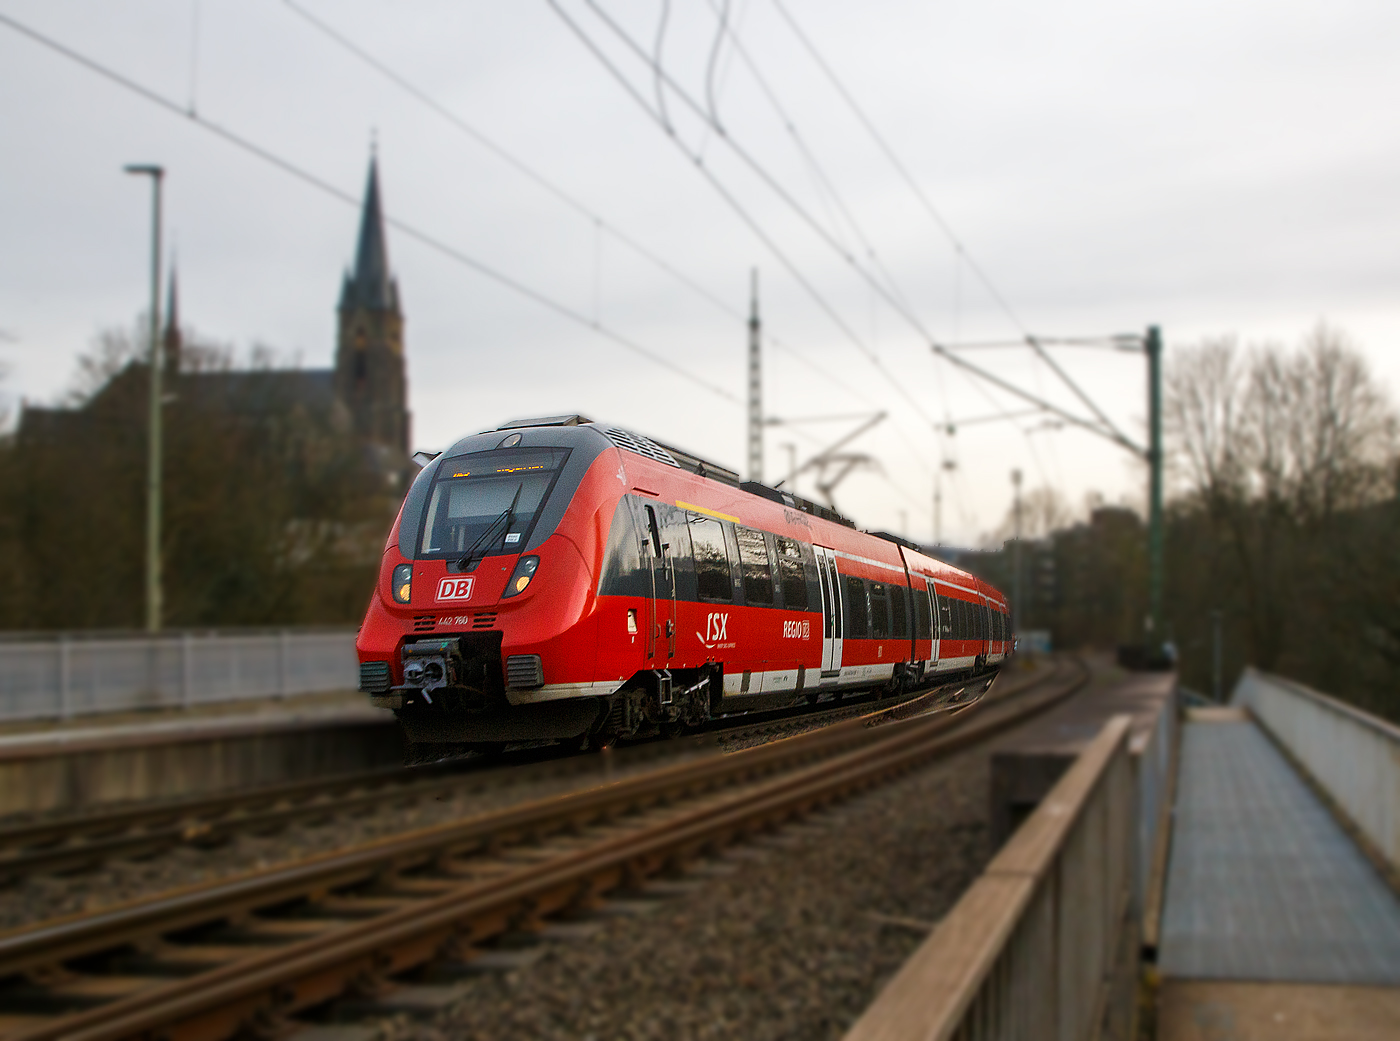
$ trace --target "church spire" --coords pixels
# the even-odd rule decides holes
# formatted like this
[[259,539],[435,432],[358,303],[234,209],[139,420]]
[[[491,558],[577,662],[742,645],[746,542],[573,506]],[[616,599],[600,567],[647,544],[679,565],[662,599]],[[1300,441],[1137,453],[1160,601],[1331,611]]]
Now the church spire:
[[342,311],[357,309],[398,312],[397,285],[390,275],[377,172],[377,157],[372,156],[369,170],[361,221],[354,269],[345,277],[340,306]]
[[181,364],[182,338],[179,322],[176,269],[172,263],[169,280],[166,314],[166,324],[163,336],[163,365],[165,372],[173,376],[179,373]]
[[396,282],[390,274],[376,158],[371,156],[353,271],[346,272],[339,303],[339,327],[334,384],[337,396],[348,410],[352,430],[364,442],[390,450],[397,457],[407,458],[409,438],[409,419],[403,351],[403,321]]

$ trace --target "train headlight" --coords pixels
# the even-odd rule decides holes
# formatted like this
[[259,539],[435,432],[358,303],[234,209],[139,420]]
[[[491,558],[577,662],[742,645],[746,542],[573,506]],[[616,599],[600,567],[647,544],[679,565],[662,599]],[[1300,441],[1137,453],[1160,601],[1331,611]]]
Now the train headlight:
[[537,556],[526,556],[520,558],[503,594],[504,598],[512,597],[524,591],[530,584],[540,561]]
[[392,595],[395,602],[402,604],[408,604],[411,599],[412,564],[400,564],[395,567],[392,573],[391,584]]

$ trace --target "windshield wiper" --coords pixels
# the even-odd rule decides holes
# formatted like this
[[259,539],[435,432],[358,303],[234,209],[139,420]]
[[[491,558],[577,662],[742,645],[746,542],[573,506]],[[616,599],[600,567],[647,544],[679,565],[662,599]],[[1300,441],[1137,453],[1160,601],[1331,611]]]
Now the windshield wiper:
[[517,489],[510,505],[495,518],[485,531],[474,542],[463,557],[458,562],[458,569],[467,570],[477,560],[477,549],[490,546],[489,540],[504,519],[505,527],[502,534],[508,533],[515,516],[515,510],[523,486],[523,482]]

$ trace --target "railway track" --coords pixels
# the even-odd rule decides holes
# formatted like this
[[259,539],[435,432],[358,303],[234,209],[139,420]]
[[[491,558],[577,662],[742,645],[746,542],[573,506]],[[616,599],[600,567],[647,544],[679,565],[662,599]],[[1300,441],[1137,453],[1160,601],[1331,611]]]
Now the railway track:
[[154,1035],[169,1041],[220,1041],[244,1033],[276,1033],[296,1015],[341,997],[379,993],[430,962],[447,971],[503,932],[535,928],[546,918],[586,909],[610,891],[635,887],[646,878],[976,743],[1069,695],[1088,680],[1082,664],[1066,662],[1042,681],[1014,696],[983,700],[951,713],[924,713],[912,703],[741,752],[670,765],[616,783],[386,839],[347,851],[0,936],[0,1036],[7,1041],[102,1041]]
[[[96,868],[113,859],[150,857],[175,848],[216,848],[239,834],[270,834],[286,828],[374,812],[389,806],[406,806],[454,794],[533,782],[550,777],[591,775],[599,771],[598,756],[563,753],[557,748],[526,749],[499,760],[475,758],[317,779],[193,799],[174,800],[0,824],[0,885],[33,874],[56,873],[71,874]],[[896,701],[851,700],[821,712],[769,713],[757,720],[717,727],[694,737],[634,745],[609,751],[613,766],[629,766],[689,752],[727,750],[751,740],[771,740],[793,731],[811,729],[861,715],[888,704],[921,703],[946,692],[939,688]]]

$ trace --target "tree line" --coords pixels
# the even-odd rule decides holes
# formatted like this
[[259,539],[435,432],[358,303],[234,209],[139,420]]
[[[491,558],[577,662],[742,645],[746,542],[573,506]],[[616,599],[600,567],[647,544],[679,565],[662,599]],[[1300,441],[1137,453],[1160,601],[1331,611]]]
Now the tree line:
[[[1163,384],[1169,496],[1166,509],[1164,610],[1168,637],[1178,654],[1182,684],[1205,693],[1213,687],[1215,612],[1219,612],[1225,693],[1246,665],[1290,676],[1382,715],[1400,720],[1400,457],[1395,407],[1355,346],[1341,331],[1320,324],[1292,348],[1274,342],[1245,346],[1232,336],[1206,340],[1170,351]],[[1100,507],[1079,523],[1061,526],[1021,544],[1023,601],[1020,628],[1048,628],[1059,646],[1141,644],[1147,607],[1146,530],[1137,510]],[[966,562],[1008,591],[1014,587],[1013,544],[999,551],[972,555]]]
[[[162,551],[166,626],[176,628],[356,623],[373,587],[383,541],[404,489],[386,483],[384,469],[350,436],[347,418],[328,395],[307,394],[313,383],[266,351],[254,350],[250,365],[235,371],[233,350],[186,334],[177,373],[168,374],[164,419]],[[10,630],[139,628],[144,619],[147,424],[150,373],[140,349],[145,332],[105,332],[81,360],[63,409],[31,413],[0,442],[0,628]]]

